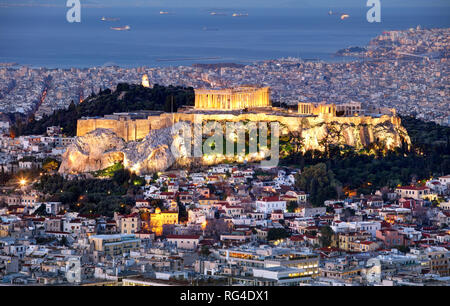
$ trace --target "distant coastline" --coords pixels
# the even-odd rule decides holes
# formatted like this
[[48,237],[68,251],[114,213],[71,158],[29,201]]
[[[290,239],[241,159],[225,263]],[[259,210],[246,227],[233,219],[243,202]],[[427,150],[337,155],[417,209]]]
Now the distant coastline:
[[214,60],[221,59],[221,57],[198,57],[200,58],[192,57],[188,57],[184,58],[178,58],[174,59],[164,58],[159,58],[155,61],[162,62],[178,61],[182,61],[199,60]]
[[[226,8],[182,9],[160,7],[156,9],[144,10],[136,8],[93,9],[87,10],[83,13],[82,23],[78,25],[67,23],[61,16],[66,10],[39,8],[8,9],[0,11],[0,27],[15,29],[14,31],[0,31],[0,41],[4,42],[0,51],[0,62],[13,62],[30,67],[67,68],[100,67],[107,63],[126,68],[145,66],[152,67],[183,66],[201,63],[230,62],[247,65],[256,62],[287,57],[300,58],[305,61],[346,62],[352,60],[350,56],[342,57],[335,55],[337,51],[352,46],[364,46],[373,38],[387,29],[406,30],[419,24],[426,28],[450,26],[448,22],[449,12],[426,9],[411,9],[406,13],[386,10],[385,15],[409,17],[385,19],[382,24],[369,25],[355,10],[345,10],[351,17],[344,22],[328,16],[328,9],[303,10],[298,13],[288,9],[254,9]],[[110,30],[110,26],[118,27],[130,24],[131,31],[120,33]],[[249,12],[249,18],[232,18],[232,13]],[[120,18],[120,22],[112,23],[99,21],[103,17],[108,18]],[[211,16],[211,11],[227,13],[228,17],[222,18]],[[159,16],[160,11],[167,12],[176,12],[176,16]],[[83,38],[83,44],[76,43],[69,37],[79,37]],[[43,17],[46,21],[44,25],[41,21]]]
[[15,62],[3,62],[5,63],[0,62],[0,67],[8,67],[19,66],[19,64]]

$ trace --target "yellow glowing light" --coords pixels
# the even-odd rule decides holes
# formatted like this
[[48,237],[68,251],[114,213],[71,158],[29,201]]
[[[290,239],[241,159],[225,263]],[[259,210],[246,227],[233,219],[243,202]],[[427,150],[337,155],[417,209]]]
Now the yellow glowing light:
[[150,86],[149,79],[147,74],[144,74],[142,78],[142,82],[141,83],[143,87],[149,88]]
[[76,160],[74,156],[72,154],[71,156],[70,154],[69,159],[71,163],[75,163]]
[[25,186],[27,184],[27,180],[25,179],[20,179],[20,181],[19,182],[21,186]]
[[201,225],[202,229],[204,230],[205,229],[207,225],[207,221],[204,221]]
[[140,168],[141,168],[139,164],[135,164],[130,170],[135,173],[139,173],[140,172]]

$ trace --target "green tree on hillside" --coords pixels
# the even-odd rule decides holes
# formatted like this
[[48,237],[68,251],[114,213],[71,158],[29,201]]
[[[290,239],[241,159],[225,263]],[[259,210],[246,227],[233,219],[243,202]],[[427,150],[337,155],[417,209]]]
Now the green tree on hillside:
[[269,241],[281,239],[285,238],[289,236],[289,233],[283,228],[272,228],[268,231],[268,235],[267,238]]
[[338,197],[336,189],[340,184],[335,178],[334,174],[331,170],[327,170],[327,166],[323,162],[313,166],[306,167],[302,172],[303,173],[297,175],[296,180],[296,186],[309,194],[309,199],[310,203],[314,206],[323,206],[325,200]]

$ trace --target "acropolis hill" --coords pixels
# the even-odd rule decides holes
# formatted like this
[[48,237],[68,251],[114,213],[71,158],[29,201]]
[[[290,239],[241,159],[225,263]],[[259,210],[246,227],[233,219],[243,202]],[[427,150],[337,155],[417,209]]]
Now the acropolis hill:
[[[332,143],[351,146],[359,150],[373,143],[381,144],[387,149],[392,150],[404,143],[411,144],[406,130],[402,127],[400,119],[392,109],[363,109],[360,102],[352,102],[340,105],[321,103],[298,103],[298,112],[272,107],[270,99],[270,89],[253,86],[243,86],[238,88],[228,89],[195,89],[195,107],[182,107],[175,113],[148,111],[129,113],[117,113],[97,118],[83,118],[77,121],[77,140],[65,153],[60,172],[83,172],[103,169],[117,162],[124,162],[126,167],[138,169],[140,173],[164,170],[168,163],[161,161],[161,167],[147,156],[143,156],[145,162],[135,158],[133,150],[127,147],[127,143],[134,144],[149,141],[155,144],[155,137],[159,138],[160,131],[169,140],[156,143],[164,147],[164,154],[159,154],[159,159],[163,158],[172,140],[168,128],[179,122],[193,123],[201,115],[202,121],[237,122],[279,122],[282,136],[292,132],[299,132],[304,140],[303,150],[324,150],[321,140],[329,135],[331,126],[339,131],[338,136],[331,140]],[[224,162],[224,157],[207,160],[209,164]],[[104,142],[114,141],[109,145],[99,145],[99,141]],[[161,147],[156,146],[155,148],[161,153]],[[107,130],[108,136],[105,140],[104,134]],[[95,152],[95,157],[89,152]],[[151,156],[153,151],[147,153]]]

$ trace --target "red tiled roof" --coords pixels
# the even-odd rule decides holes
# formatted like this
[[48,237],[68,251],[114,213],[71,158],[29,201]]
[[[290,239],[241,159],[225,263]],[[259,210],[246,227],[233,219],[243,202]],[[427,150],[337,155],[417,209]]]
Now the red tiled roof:
[[133,214],[125,215],[124,214],[123,218],[132,218],[139,217],[139,214],[137,213],[131,213]]
[[428,187],[416,186],[400,186],[402,187],[397,187],[397,189],[408,190],[424,190],[429,189]]
[[273,202],[280,201],[280,200],[279,196],[272,196],[270,197],[264,197],[263,196],[262,201],[267,202]]
[[174,192],[161,192],[160,195],[174,195]]
[[376,242],[370,241],[364,241],[359,244],[370,245]]
[[303,236],[299,235],[293,235],[295,236],[291,236],[290,239],[292,241],[304,241]]

